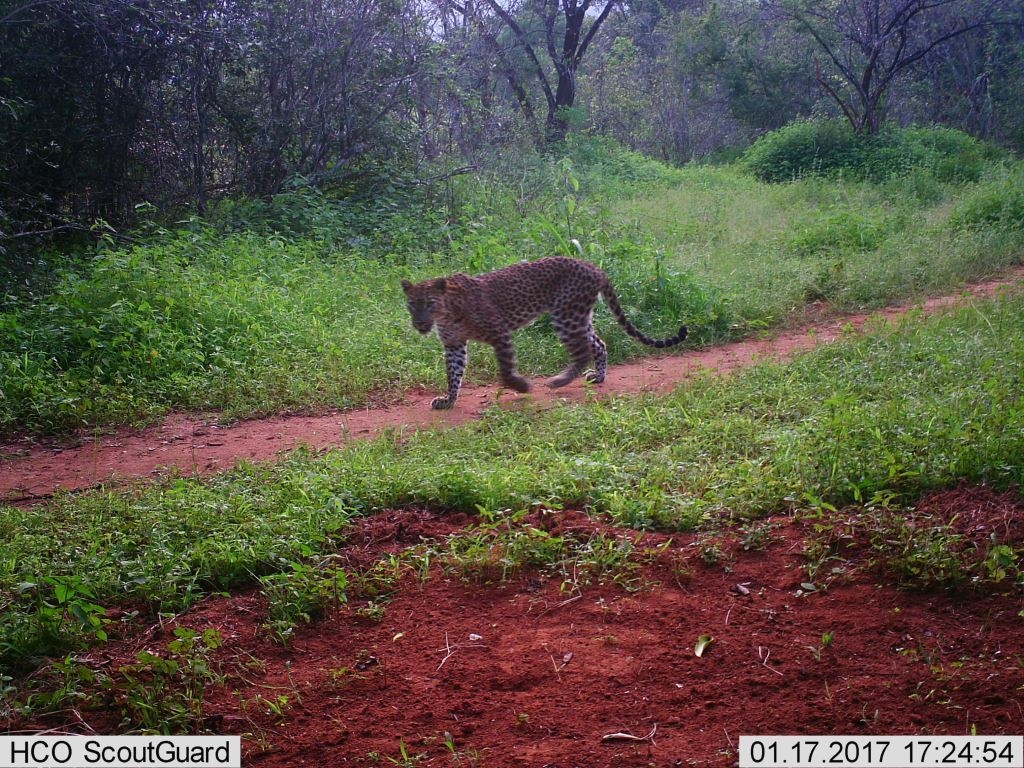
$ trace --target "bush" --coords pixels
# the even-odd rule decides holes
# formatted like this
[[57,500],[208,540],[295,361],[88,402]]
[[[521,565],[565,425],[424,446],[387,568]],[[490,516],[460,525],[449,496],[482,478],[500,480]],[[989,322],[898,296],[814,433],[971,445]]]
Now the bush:
[[570,134],[564,148],[574,166],[585,169],[588,183],[594,193],[607,197],[627,196],[652,187],[670,186],[681,182],[681,175],[677,169],[629,149],[612,139],[605,137]]
[[[622,240],[603,249],[600,260],[629,316],[650,335],[655,337],[672,335],[684,321],[690,328],[689,344],[717,344],[728,337],[735,318],[727,300],[721,293],[689,273],[679,272],[666,262],[663,253]],[[619,330],[608,326],[605,330],[618,334]]]
[[1019,170],[989,182],[981,184],[959,202],[950,218],[950,225],[953,229],[964,230],[978,230],[987,229],[1010,232],[1024,230],[1024,173]]
[[906,223],[902,217],[880,218],[876,216],[870,216],[851,210],[839,210],[817,215],[804,227],[794,227],[794,232],[788,239],[789,249],[800,256],[808,256],[824,252],[845,250],[868,252],[878,249],[890,234]]
[[913,167],[929,168],[939,181],[950,183],[967,183],[980,181],[986,167],[993,162],[1004,158],[1004,153],[995,146],[986,144],[963,132],[946,128],[910,128],[901,132],[903,148],[914,156]]
[[355,250],[381,255],[400,250],[443,246],[444,242],[445,214],[433,205],[427,192],[429,185],[396,174],[389,184],[380,180],[369,180],[364,191],[342,194],[334,190],[324,190],[299,177],[292,180],[283,191],[267,200],[243,197],[222,199],[214,205],[202,224],[224,234],[254,233],[264,236],[278,236],[292,240],[308,239],[321,243],[324,252]]
[[768,182],[780,182],[794,179],[809,174],[827,174],[841,168],[858,166],[860,162],[857,136],[849,127],[837,121],[821,123],[808,121],[801,121],[765,135],[756,141],[747,151],[742,159],[741,164],[759,179]]
[[955,183],[978,181],[987,165],[1000,156],[999,150],[984,144],[962,132],[943,128],[920,128],[900,129],[890,126],[875,136],[858,133],[847,122],[835,120],[826,122],[804,121],[794,123],[760,138],[744,154],[741,165],[763,182],[782,182],[809,175],[832,176],[840,175],[860,180],[882,181],[894,176],[903,176],[924,168],[942,182]]

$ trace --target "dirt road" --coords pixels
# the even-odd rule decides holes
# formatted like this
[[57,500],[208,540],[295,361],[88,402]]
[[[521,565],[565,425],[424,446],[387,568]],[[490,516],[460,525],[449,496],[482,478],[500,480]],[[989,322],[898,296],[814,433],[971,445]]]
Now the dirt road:
[[[494,386],[467,387],[453,412],[432,412],[428,405],[435,392],[411,391],[400,404],[389,407],[278,417],[220,424],[215,414],[172,414],[160,424],[143,430],[122,429],[94,435],[84,434],[62,445],[41,445],[28,442],[0,444],[0,502],[26,503],[47,498],[59,490],[77,490],[173,472],[189,475],[225,471],[240,461],[262,461],[303,444],[315,449],[343,444],[350,440],[372,437],[388,429],[420,429],[468,422],[494,403],[506,404],[527,398],[542,402],[560,400],[581,401],[586,392],[580,383],[553,392],[538,378],[532,393],[522,396]],[[748,340],[700,350],[684,349],[676,354],[612,367],[599,391],[606,394],[667,391],[701,371],[725,374],[763,359],[782,359],[820,344],[832,342],[849,329],[859,330],[871,317],[895,320],[916,306],[928,314],[959,302],[1020,288],[1024,281],[1024,267],[1019,267],[1001,278],[974,284],[959,293],[869,313],[829,317],[765,339]]]

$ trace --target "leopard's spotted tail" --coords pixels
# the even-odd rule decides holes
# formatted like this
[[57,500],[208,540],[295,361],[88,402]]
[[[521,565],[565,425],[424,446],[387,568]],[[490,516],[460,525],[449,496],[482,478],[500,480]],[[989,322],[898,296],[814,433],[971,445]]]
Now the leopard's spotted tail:
[[688,330],[686,324],[681,327],[676,335],[663,339],[653,339],[635,327],[626,315],[620,304],[616,293],[610,282],[606,280],[601,292],[607,305],[628,335],[646,345],[655,348],[665,348],[679,344],[687,338]]

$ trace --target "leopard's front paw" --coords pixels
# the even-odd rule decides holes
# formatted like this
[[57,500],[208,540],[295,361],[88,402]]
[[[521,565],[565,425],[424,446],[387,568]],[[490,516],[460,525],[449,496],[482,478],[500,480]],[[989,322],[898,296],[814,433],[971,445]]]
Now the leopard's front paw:
[[436,397],[431,402],[431,408],[434,410],[449,410],[454,406],[455,400],[448,397]]

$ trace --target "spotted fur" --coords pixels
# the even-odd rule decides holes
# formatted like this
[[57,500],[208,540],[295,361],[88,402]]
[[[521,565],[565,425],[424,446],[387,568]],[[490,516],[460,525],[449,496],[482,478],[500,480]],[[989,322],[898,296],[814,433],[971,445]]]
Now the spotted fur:
[[512,332],[531,323],[544,313],[549,313],[556,332],[571,357],[571,364],[549,384],[553,387],[565,386],[579,376],[592,360],[595,368],[587,377],[593,383],[603,383],[607,372],[606,345],[593,328],[593,309],[600,294],[616,318],[629,335],[648,346],[662,348],[681,343],[688,336],[685,324],[673,337],[656,340],[639,331],[626,316],[605,272],[591,263],[564,257],[552,257],[533,262],[517,264],[475,277],[460,273],[415,284],[402,280],[413,326],[424,335],[435,327],[444,347],[448,386],[447,396],[432,400],[433,409],[450,409],[459,396],[467,362],[467,341],[474,340],[488,343],[494,347],[502,383],[519,392],[529,392],[529,382],[518,373]]

